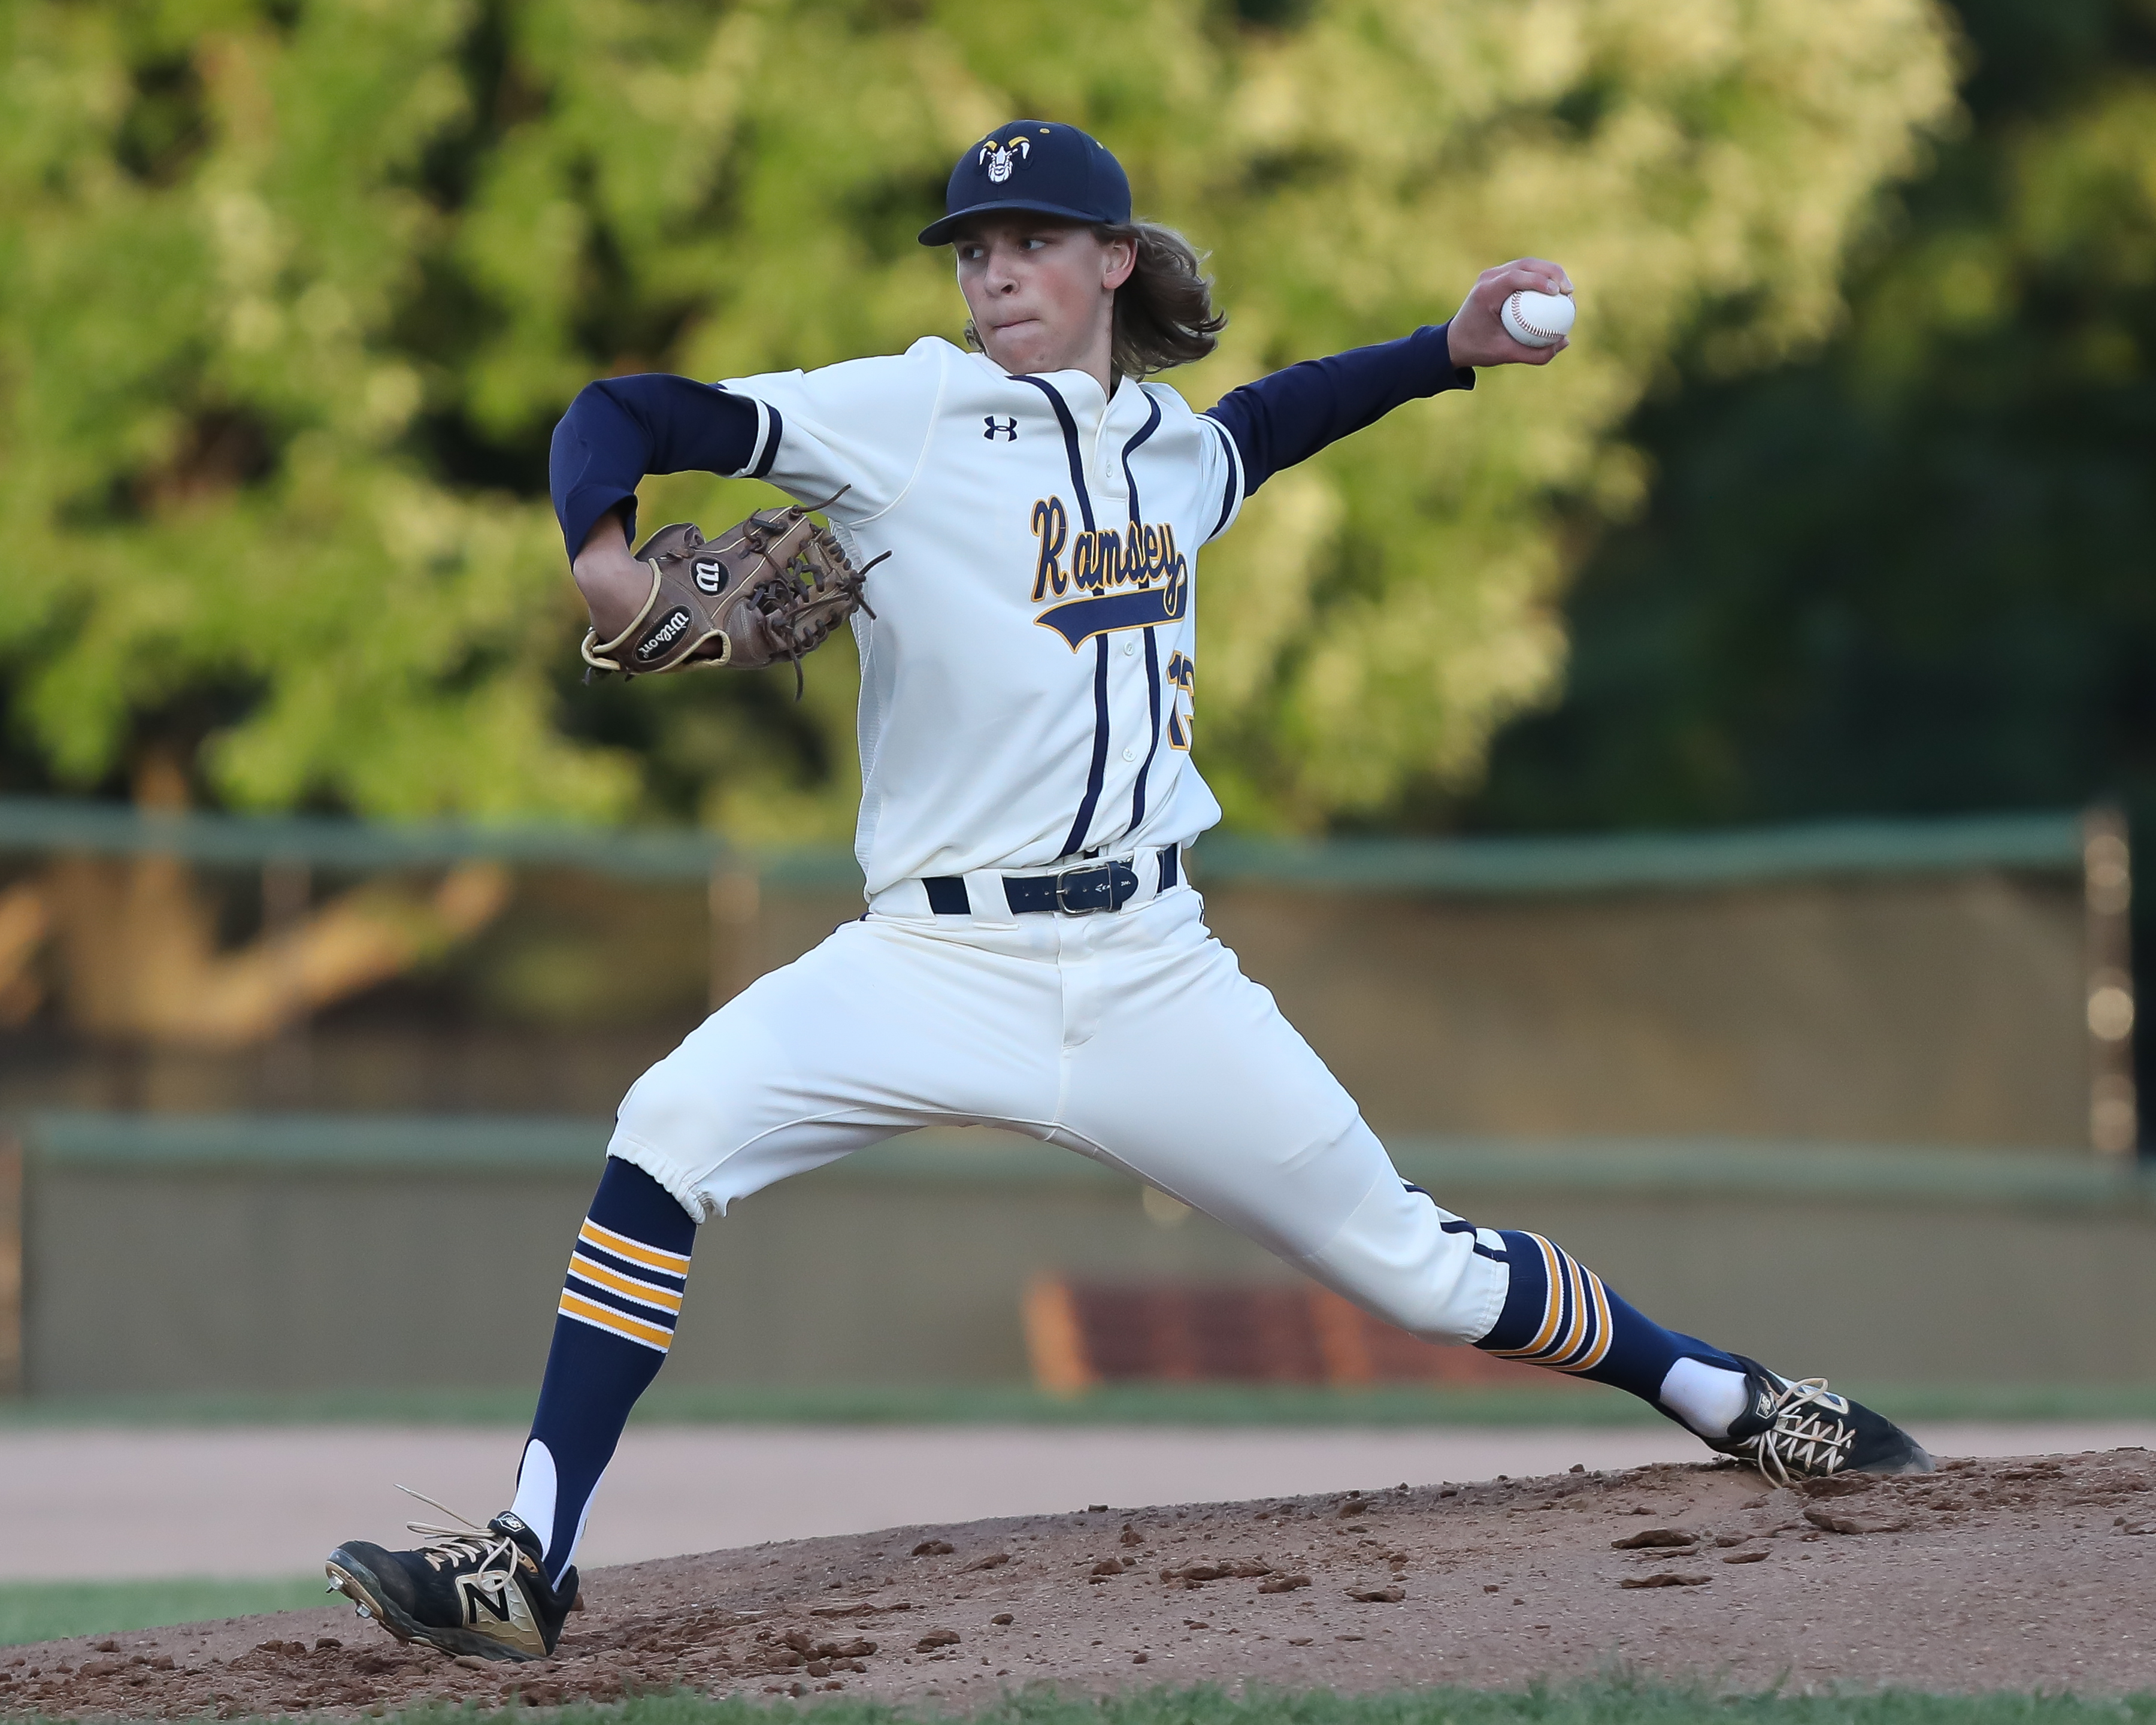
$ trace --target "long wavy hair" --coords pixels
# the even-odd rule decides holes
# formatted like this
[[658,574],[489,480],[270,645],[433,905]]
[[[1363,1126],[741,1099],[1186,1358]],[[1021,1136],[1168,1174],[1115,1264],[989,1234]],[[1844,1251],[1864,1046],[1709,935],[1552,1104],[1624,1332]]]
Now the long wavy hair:
[[1136,222],[1095,227],[1094,234],[1104,244],[1126,239],[1135,245],[1136,262],[1130,277],[1115,293],[1111,362],[1118,372],[1137,378],[1203,358],[1214,351],[1228,320],[1211,302],[1212,279],[1203,272],[1203,257],[1182,234],[1159,223]]
[[[1095,225],[1091,231],[1103,244],[1125,240],[1133,244],[1136,257],[1132,275],[1116,291],[1112,316],[1111,365],[1118,374],[1139,378],[1200,359],[1213,352],[1228,318],[1214,308],[1211,299],[1212,279],[1203,272],[1203,257],[1182,234],[1164,225],[1147,222]],[[975,325],[969,319],[964,331],[968,347],[982,347]]]

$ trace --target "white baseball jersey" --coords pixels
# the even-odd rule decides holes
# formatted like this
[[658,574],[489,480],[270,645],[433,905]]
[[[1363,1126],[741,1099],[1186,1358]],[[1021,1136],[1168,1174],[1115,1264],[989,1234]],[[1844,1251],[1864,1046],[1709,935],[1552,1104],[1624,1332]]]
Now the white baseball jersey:
[[1198,550],[1232,523],[1245,492],[1240,459],[1227,431],[1165,385],[1122,381],[1109,399],[1090,373],[1010,376],[983,356],[931,336],[898,355],[726,381],[720,388],[758,403],[760,426],[748,473],[811,505],[848,487],[827,513],[857,564],[888,552],[866,588],[876,616],[853,619],[863,671],[858,737],[864,787],[855,846],[870,896],[914,876],[1043,868],[1065,858],[1185,845],[1219,819],[1219,805],[1189,759],[1195,668],[1195,579]]

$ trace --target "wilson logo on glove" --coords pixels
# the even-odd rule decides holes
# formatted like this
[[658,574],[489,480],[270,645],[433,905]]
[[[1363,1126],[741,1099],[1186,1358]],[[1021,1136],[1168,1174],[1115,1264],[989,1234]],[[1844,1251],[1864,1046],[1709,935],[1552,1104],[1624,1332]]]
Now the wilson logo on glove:
[[[619,635],[603,643],[588,630],[581,650],[590,671],[650,675],[718,665],[757,669],[785,659],[795,666],[798,700],[803,690],[800,662],[857,609],[875,617],[863,594],[864,577],[888,552],[856,571],[830,531],[809,521],[807,506],[757,511],[708,543],[694,524],[676,523],[660,529],[634,554],[652,570],[652,587],[639,614]],[[827,508],[843,491],[812,507]]]
[[686,608],[677,607],[654,631],[640,643],[635,650],[637,659],[643,660],[650,660],[664,652],[668,646],[688,628],[693,619]]

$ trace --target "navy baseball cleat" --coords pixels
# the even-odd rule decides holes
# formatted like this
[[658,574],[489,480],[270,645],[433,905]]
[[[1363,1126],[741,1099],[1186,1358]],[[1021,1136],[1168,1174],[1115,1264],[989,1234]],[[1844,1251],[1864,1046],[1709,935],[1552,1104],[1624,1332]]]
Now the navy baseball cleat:
[[1727,1438],[1710,1446],[1750,1461],[1775,1485],[1845,1472],[1866,1472],[1886,1475],[1928,1473],[1934,1471],[1933,1459],[1902,1429],[1857,1402],[1829,1390],[1826,1378],[1785,1379],[1755,1361],[1738,1354],[1747,1374],[1748,1408],[1732,1425]]
[[578,1589],[573,1567],[553,1586],[546,1579],[538,1538],[519,1517],[504,1512],[482,1529],[466,1521],[464,1530],[414,1522],[407,1525],[427,1541],[413,1551],[391,1551],[362,1540],[341,1544],[325,1562],[330,1589],[352,1598],[361,1617],[374,1619],[401,1642],[420,1641],[450,1654],[516,1661],[542,1659],[553,1651]]

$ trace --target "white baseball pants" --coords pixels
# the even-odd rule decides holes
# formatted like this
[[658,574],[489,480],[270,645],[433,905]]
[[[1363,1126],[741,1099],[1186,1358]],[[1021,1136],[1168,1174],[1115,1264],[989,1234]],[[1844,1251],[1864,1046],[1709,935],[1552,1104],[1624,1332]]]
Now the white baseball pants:
[[1204,924],[1201,896],[1186,884],[1111,913],[994,915],[947,916],[873,910],[792,964],[759,978],[640,1078],[623,1102],[608,1152],[647,1171],[701,1221],[723,1214],[735,1200],[896,1134],[928,1126],[993,1125],[1072,1149],[1134,1176],[1226,1224],[1380,1317],[1435,1341],[1475,1341],[1496,1322],[1508,1282],[1499,1236],[1456,1219],[1405,1184],[1338,1081]]

